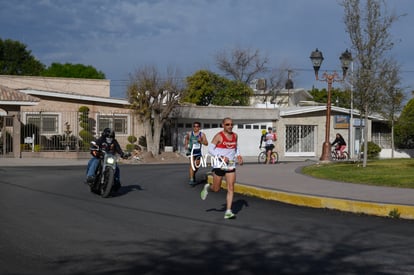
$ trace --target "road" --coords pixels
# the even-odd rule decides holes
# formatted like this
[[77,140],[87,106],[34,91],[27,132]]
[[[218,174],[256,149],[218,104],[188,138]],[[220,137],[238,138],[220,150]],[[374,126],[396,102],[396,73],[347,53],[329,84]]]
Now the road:
[[409,274],[414,272],[414,254],[413,221],[349,214],[335,211],[298,207],[235,194],[233,211],[237,213],[237,220],[224,220],[225,191],[210,194],[205,202],[201,200],[199,194],[202,184],[192,187],[187,185],[187,166],[182,164],[164,165],[125,165],[121,167],[123,188],[118,196],[104,199],[89,192],[88,187],[83,184],[86,167],[0,167],[0,274],[219,274],[238,271],[242,274]]

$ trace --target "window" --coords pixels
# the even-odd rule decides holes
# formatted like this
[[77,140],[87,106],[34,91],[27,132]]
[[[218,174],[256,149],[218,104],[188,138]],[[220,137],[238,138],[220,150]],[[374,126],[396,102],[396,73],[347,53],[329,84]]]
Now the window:
[[39,129],[41,133],[46,134],[57,134],[58,132],[58,115],[56,114],[27,114],[26,117],[26,123],[29,124],[36,125]]
[[6,127],[13,127],[13,118],[11,117],[5,117],[5,121]]
[[315,156],[316,128],[314,125],[286,125],[285,134],[286,139],[285,142],[285,156]]
[[99,132],[101,132],[106,128],[110,128],[114,130],[116,134],[127,134],[128,132],[128,117],[126,116],[99,116],[98,118]]

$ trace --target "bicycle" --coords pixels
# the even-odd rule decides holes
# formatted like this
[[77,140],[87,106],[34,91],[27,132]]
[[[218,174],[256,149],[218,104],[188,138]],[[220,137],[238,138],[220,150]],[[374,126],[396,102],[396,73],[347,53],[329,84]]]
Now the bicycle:
[[[260,152],[258,156],[258,163],[261,164],[265,164],[267,159],[267,157],[266,150],[264,150]],[[270,163],[275,164],[279,162],[279,156],[277,152],[272,150],[271,155]]]
[[331,151],[331,156],[332,160],[337,161],[345,161],[349,160],[349,154],[348,152],[344,150],[342,153],[342,156],[340,156],[340,151],[335,149],[335,147],[333,147],[333,149]]

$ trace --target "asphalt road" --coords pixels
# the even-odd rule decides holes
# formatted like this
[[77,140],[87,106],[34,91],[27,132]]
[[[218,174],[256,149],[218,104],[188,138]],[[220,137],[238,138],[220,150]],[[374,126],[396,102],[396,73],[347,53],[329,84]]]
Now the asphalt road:
[[118,196],[104,199],[89,192],[88,187],[83,184],[86,167],[0,167],[0,274],[220,274],[224,273],[251,274],[412,274],[414,270],[414,254],[413,221],[358,215],[326,210],[298,207],[235,194],[233,211],[238,214],[236,220],[224,220],[225,191],[209,195],[206,201],[201,200],[199,194],[202,184],[190,188],[187,183],[187,165],[174,164],[170,165],[138,165],[121,167],[123,186]]

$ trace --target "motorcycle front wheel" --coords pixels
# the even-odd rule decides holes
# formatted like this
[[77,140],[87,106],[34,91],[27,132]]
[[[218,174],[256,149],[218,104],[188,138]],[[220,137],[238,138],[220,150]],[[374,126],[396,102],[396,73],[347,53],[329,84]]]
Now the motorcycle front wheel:
[[104,172],[103,178],[104,176],[104,182],[101,188],[101,196],[104,198],[108,198],[111,193],[112,187],[114,183],[114,171],[112,168],[108,167],[107,167]]

